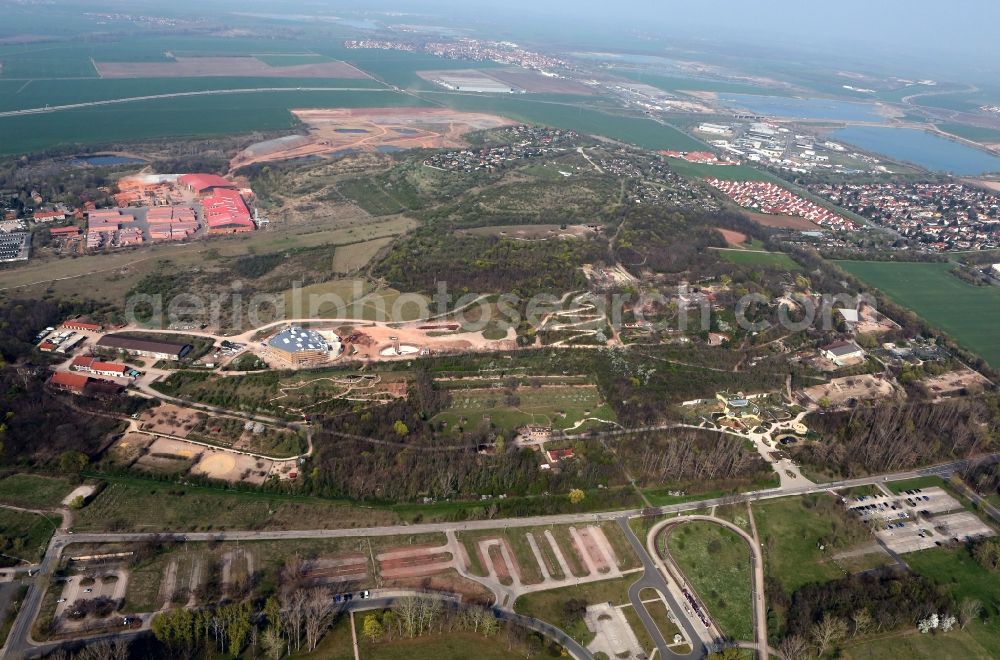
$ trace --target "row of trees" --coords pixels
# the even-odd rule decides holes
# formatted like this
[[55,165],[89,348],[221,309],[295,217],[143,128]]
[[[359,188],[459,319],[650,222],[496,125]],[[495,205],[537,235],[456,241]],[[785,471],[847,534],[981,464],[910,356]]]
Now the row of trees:
[[1000,400],[995,396],[955,399],[933,405],[880,401],[845,412],[810,416],[808,424],[825,438],[822,443],[811,443],[796,450],[798,458],[808,464],[834,468],[847,475],[895,471],[940,460],[959,458],[993,451],[1000,441]]

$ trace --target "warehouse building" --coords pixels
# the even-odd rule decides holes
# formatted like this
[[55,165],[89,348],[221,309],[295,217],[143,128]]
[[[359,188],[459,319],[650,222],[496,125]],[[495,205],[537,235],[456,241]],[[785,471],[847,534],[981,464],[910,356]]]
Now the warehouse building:
[[120,350],[132,355],[167,360],[180,360],[194,348],[189,344],[179,344],[135,338],[122,335],[109,334],[102,337],[96,344],[98,348]]

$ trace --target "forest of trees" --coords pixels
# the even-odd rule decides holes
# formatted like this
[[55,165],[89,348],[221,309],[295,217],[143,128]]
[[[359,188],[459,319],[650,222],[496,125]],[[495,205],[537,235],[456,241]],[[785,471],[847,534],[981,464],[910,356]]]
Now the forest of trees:
[[1000,398],[993,396],[947,400],[934,405],[880,401],[844,412],[811,415],[806,423],[823,438],[821,442],[807,444],[795,450],[797,459],[808,465],[836,470],[847,477],[871,473],[896,471],[928,463],[958,459],[995,450],[1000,438]]
[[624,457],[629,471],[642,486],[684,486],[691,484],[734,482],[747,482],[765,477],[772,473],[771,468],[755,450],[749,448],[742,439],[721,433],[691,429],[637,433],[617,442],[619,455]]
[[785,624],[780,634],[782,641],[777,646],[783,658],[789,660],[807,657],[823,657],[848,638],[895,630],[907,626],[915,627],[920,620],[931,615],[961,615],[960,608],[946,591],[921,576],[906,572],[853,575],[837,580],[803,586],[789,598],[772,579],[766,585],[768,606],[783,613]]

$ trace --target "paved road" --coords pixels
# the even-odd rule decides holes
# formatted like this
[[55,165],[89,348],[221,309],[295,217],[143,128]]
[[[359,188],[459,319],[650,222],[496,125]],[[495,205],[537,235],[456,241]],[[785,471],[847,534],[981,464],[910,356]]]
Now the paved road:
[[[611,512],[568,514],[511,519],[406,525],[324,530],[192,532],[175,534],[180,539],[194,541],[272,540],[314,538],[339,538],[363,536],[389,536],[403,534],[491,529],[502,527],[522,527],[600,522],[644,515],[660,515],[683,512],[717,505],[761,500],[820,492],[891,481],[905,480],[928,475],[946,476],[965,467],[968,461],[957,461],[930,467],[892,474],[837,481],[782,490],[773,489],[658,507]],[[31,585],[20,613],[11,630],[8,645],[9,652],[24,652],[29,648],[28,635],[41,603],[43,582],[57,566],[63,547],[72,542],[119,542],[139,540],[153,536],[156,532],[134,533],[87,533],[72,535],[58,531],[51,540],[35,582]],[[984,457],[979,457],[977,461],[1000,462],[1000,452]]]
[[262,87],[258,88],[223,89],[215,90],[203,90],[102,100],[72,104],[38,107],[0,112],[0,118],[26,115],[39,114],[101,106],[143,101],[185,97],[248,93],[284,92],[291,91],[323,92],[336,91],[379,92],[391,92],[395,91],[388,88],[348,87]]
[[[700,658],[704,653],[704,647],[701,643],[699,635],[687,617],[683,615],[684,609],[669,588],[663,575],[643,544],[635,535],[629,526],[627,517],[618,517],[617,523],[643,564],[644,571],[643,576],[629,587],[629,598],[635,610],[658,650],[660,657],[667,658]],[[680,655],[670,649],[659,628],[646,609],[640,597],[640,592],[648,587],[659,592],[667,601],[671,611],[677,616],[677,623],[682,629],[693,650],[687,655]]]
[[[698,515],[690,515],[666,520],[650,529],[650,544],[659,532],[673,526],[693,521],[702,521],[720,525],[735,533],[743,539],[747,544],[751,554],[752,570],[752,588],[751,593],[753,621],[755,640],[755,648],[760,649],[758,657],[762,660],[767,660],[768,637],[767,630],[767,617],[764,596],[764,564],[760,547],[755,538],[736,525],[728,521],[710,516]],[[674,564],[677,573],[683,576],[683,571]],[[691,584],[691,590],[697,593],[694,589]]]

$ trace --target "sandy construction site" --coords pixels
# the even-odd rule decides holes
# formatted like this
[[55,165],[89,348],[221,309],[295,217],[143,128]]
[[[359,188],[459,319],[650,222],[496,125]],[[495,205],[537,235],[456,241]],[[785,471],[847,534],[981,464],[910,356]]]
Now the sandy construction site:
[[353,66],[341,61],[326,61],[288,66],[274,67],[254,57],[244,56],[223,57],[177,57],[170,61],[154,62],[94,62],[101,78],[144,78],[211,77],[216,76],[239,77],[339,78],[344,79],[365,79],[371,76]]
[[291,112],[307,127],[308,135],[285,137],[254,144],[237,154],[229,165],[234,169],[251,163],[275,161],[306,157],[335,157],[358,152],[377,152],[386,153],[415,148],[441,148],[463,146],[462,136],[471,131],[488,129],[514,124],[509,120],[495,115],[457,111],[444,108],[367,108],[353,109],[340,108],[336,109],[296,109]]

